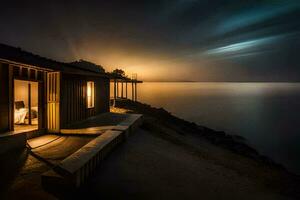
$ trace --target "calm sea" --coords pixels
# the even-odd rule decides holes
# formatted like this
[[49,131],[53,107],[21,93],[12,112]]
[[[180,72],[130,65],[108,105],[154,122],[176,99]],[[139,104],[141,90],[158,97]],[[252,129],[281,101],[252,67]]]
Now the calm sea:
[[222,130],[230,134],[236,134],[245,137],[250,145],[257,149],[260,153],[269,156],[274,160],[282,164],[295,173],[300,174],[300,83],[198,83],[190,82],[192,83],[173,82],[169,83],[161,82],[146,82],[139,84],[138,91],[138,100],[156,107],[162,107],[179,117],[218,130]]

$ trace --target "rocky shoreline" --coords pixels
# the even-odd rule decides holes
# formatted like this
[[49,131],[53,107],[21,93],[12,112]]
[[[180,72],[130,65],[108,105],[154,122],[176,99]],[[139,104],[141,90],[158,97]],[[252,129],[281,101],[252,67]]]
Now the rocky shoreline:
[[[124,112],[131,113],[138,113],[144,115],[144,128],[149,130],[151,133],[160,132],[159,137],[163,137],[176,143],[198,153],[204,153],[198,150],[197,149],[199,144],[192,145],[181,142],[192,135],[190,142],[194,140],[202,141],[206,141],[210,144],[225,150],[222,154],[227,155],[226,151],[232,152],[237,157],[225,157],[221,158],[216,154],[216,158],[215,162],[235,170],[242,176],[248,176],[263,184],[270,189],[292,197],[300,198],[300,176],[288,171],[282,164],[277,163],[266,156],[262,155],[256,150],[248,145],[246,139],[240,136],[235,135],[231,135],[222,131],[217,131],[179,118],[162,108],[156,108],[149,105],[138,102],[134,102],[127,100],[118,100],[115,105],[117,109],[123,109]],[[207,151],[210,156],[215,154],[214,150],[206,149],[202,146],[202,150]],[[233,163],[228,165],[228,161]]]
[[177,132],[181,134],[186,134],[187,132],[204,138],[213,144],[222,147],[240,155],[245,156],[263,164],[288,172],[285,167],[281,164],[277,163],[267,156],[261,155],[258,151],[246,144],[246,139],[241,136],[228,134],[223,131],[217,131],[177,117],[173,115],[169,112],[162,108],[156,108],[144,103],[123,100],[119,101],[116,101],[116,107],[123,108],[129,110],[133,113],[140,113],[145,115],[145,122],[146,126],[151,126],[152,128],[161,129],[161,126],[157,126],[160,124],[169,127]]

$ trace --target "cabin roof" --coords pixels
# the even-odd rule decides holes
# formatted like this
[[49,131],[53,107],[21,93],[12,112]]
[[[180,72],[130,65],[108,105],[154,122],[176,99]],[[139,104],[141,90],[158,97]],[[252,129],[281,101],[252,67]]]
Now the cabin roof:
[[20,48],[13,47],[5,44],[0,44],[0,58],[3,59],[28,65],[59,71],[66,73],[82,75],[92,75],[108,77],[108,75],[100,70],[97,66],[93,67],[89,66],[90,67],[79,66],[73,65],[69,63],[66,63],[57,61],[37,55],[23,50]]

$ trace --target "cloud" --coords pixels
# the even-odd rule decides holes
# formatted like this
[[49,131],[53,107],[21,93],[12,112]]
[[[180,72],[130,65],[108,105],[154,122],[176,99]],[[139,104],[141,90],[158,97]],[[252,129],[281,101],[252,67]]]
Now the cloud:
[[232,13],[234,14],[229,14],[223,22],[218,26],[217,30],[218,34],[223,34],[238,29],[255,24],[260,23],[273,18],[277,16],[283,15],[289,12],[291,12],[300,8],[300,2],[298,1],[292,0],[285,0],[283,1],[277,1],[273,3],[267,1],[266,0],[264,4],[258,4],[257,6],[249,7],[251,8],[248,7],[244,9],[233,12]]
[[238,42],[215,48],[204,51],[203,55],[210,56],[225,56],[225,57],[230,55],[230,58],[233,58],[257,55],[267,52],[274,51],[278,50],[273,48],[274,43],[279,43],[283,41],[283,40],[287,40],[292,39],[298,36],[300,32],[294,32],[292,33],[283,34],[271,36],[259,38],[254,39],[245,41]]

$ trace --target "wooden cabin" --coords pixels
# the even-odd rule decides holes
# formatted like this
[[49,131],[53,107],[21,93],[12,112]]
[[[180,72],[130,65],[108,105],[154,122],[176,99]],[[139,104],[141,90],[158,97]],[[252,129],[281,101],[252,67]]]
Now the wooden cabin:
[[[6,136],[14,135],[25,132],[38,134],[45,133],[59,133],[61,128],[66,128],[73,124],[105,112],[109,112],[109,76],[97,67],[85,67],[59,62],[38,56],[10,46],[0,44],[0,89],[1,93],[0,102],[0,140]],[[32,134],[26,134],[27,138],[32,137]],[[0,145],[0,154],[1,152],[1,143]]]

